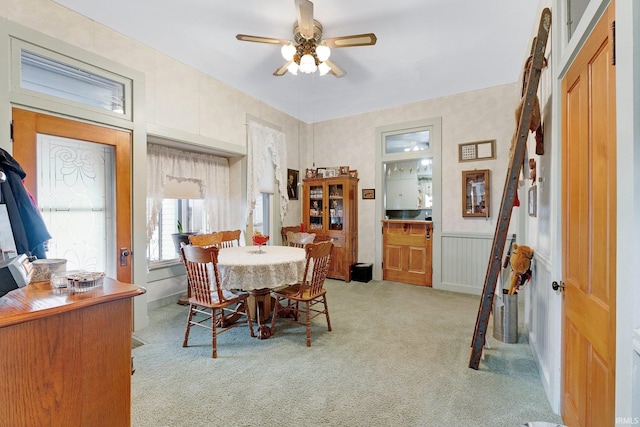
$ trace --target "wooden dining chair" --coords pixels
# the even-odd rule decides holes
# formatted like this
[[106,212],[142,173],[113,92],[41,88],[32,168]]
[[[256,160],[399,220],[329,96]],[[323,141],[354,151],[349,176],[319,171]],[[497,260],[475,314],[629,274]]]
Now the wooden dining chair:
[[223,240],[223,232],[213,232],[215,233],[210,233],[194,235],[190,235],[188,238],[191,245],[196,246],[220,246]]
[[302,227],[298,226],[285,226],[281,228],[281,233],[282,243],[283,247],[288,245],[287,237],[287,233],[290,232],[300,232]]
[[[306,326],[306,346],[311,347],[311,320],[319,315],[325,314],[328,330],[332,331],[324,286],[329,267],[331,250],[334,244],[330,241],[315,243],[310,243],[305,246],[306,260],[303,282],[280,289],[273,290],[275,301],[272,317],[271,333],[274,333],[278,313],[285,310],[291,313],[293,317],[282,317],[282,319]],[[304,303],[304,312],[300,313],[299,307],[300,303]],[[304,314],[304,324],[300,319],[299,314]],[[315,307],[321,303],[323,307]]]
[[[215,246],[220,247],[222,242],[223,234],[222,232],[217,232],[213,233],[208,233],[193,235],[189,235],[188,238],[189,244],[195,246],[207,247],[208,246]],[[188,299],[191,298],[191,287],[187,284],[187,297],[186,301],[182,296],[178,302],[178,303],[182,305],[186,305],[188,303]],[[179,244],[181,248],[187,245],[184,241]],[[180,252],[180,259],[184,264],[184,260],[182,256],[182,252]]]
[[289,231],[286,233],[287,239],[287,245],[291,247],[295,247],[304,248],[307,243],[313,243],[316,237],[316,233],[295,232]]
[[[191,245],[186,245],[181,248],[187,273],[188,283],[191,290],[191,296],[189,300],[189,312],[183,347],[187,347],[191,326],[199,326],[212,331],[212,357],[217,359],[217,336],[222,333],[245,323],[249,326],[251,336],[255,337],[247,299],[250,295],[246,292],[225,290],[220,287],[220,281],[218,269],[218,256],[219,248],[215,246],[209,246],[203,247]],[[193,319],[196,314],[203,314],[205,318],[198,320]],[[204,323],[211,319],[210,325]]]
[[241,230],[226,230],[222,232],[222,237],[221,248],[225,248],[237,246],[240,246],[240,242]]

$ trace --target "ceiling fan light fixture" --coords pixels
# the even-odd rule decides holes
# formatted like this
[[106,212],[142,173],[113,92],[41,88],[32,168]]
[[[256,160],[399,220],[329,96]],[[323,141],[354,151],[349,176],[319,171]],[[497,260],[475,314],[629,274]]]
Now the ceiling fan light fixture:
[[290,44],[283,45],[281,49],[281,53],[284,59],[288,61],[292,60],[296,52],[296,48],[292,43],[288,43]]
[[376,45],[377,37],[372,33],[349,35],[323,39],[323,25],[313,18],[313,4],[311,0],[294,0],[297,12],[297,19],[293,24],[293,39],[285,39],[239,34],[235,35],[237,40],[281,46],[281,54],[286,61],[273,72],[273,76],[282,76],[289,72],[294,75],[299,72],[310,74],[319,70],[319,75],[331,74],[338,78],[342,77],[346,74],[335,62],[329,60],[332,48],[339,48]]
[[325,62],[330,56],[330,50],[328,46],[323,42],[317,46],[315,52],[316,50],[316,55],[319,61],[321,62]]
[[310,54],[306,54],[301,57],[299,67],[299,71],[303,72],[304,73],[312,73],[316,71],[317,70],[317,66],[315,60],[315,58]]
[[331,69],[325,62],[321,62],[318,66],[319,75],[322,76],[326,75]]

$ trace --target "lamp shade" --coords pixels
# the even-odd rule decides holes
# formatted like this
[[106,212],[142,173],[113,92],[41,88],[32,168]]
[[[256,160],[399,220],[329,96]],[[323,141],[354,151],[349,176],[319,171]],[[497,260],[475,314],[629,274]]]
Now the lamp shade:
[[295,53],[296,53],[296,49],[291,42],[290,44],[283,45],[281,49],[281,53],[284,59],[290,62],[293,58]]
[[317,70],[317,66],[315,62],[315,58],[312,55],[308,54],[304,54],[300,60],[299,70],[304,73],[312,73],[316,71]]
[[298,69],[298,64],[292,61],[287,67],[288,72],[289,72],[294,75],[297,75]]
[[330,71],[330,67],[324,62],[321,62],[318,66],[318,70],[320,75],[322,76],[326,74]]
[[330,54],[330,50],[328,46],[323,42],[323,43],[317,46],[316,49],[316,55],[319,61],[322,62],[326,61],[329,58]]

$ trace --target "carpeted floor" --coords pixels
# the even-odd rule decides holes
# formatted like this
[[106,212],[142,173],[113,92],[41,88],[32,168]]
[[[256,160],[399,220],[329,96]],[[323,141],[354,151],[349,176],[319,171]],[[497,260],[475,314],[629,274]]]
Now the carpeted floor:
[[312,347],[306,348],[304,327],[279,322],[275,336],[267,340],[252,339],[247,328],[236,328],[218,337],[218,359],[211,359],[210,331],[193,327],[188,349],[182,346],[188,307],[174,304],[150,311],[150,326],[136,333],[136,339],[144,344],[132,350],[136,371],[132,378],[132,423],[133,427],[156,426],[452,426],[515,427],[530,421],[561,422],[561,418],[553,413],[546,398],[525,335],[516,344],[506,344],[491,338],[478,371],[468,368],[471,341],[478,309],[479,297],[390,282],[374,281],[367,283],[327,280],[328,301],[333,331],[328,333],[323,317],[315,318],[312,329]]

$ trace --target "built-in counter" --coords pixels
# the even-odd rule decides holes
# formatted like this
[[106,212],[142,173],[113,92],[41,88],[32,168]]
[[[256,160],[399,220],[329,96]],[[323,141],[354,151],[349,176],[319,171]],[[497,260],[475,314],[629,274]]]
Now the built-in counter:
[[67,426],[130,426],[132,298],[145,292],[144,288],[106,278],[102,286],[88,292],[72,294],[66,290],[53,289],[48,282],[37,282],[12,291],[0,298],[0,341],[2,348],[0,352],[0,410],[3,425],[28,426],[52,425]]
[[432,287],[432,245],[433,223],[429,221],[409,220],[383,220],[383,279],[387,280]]

